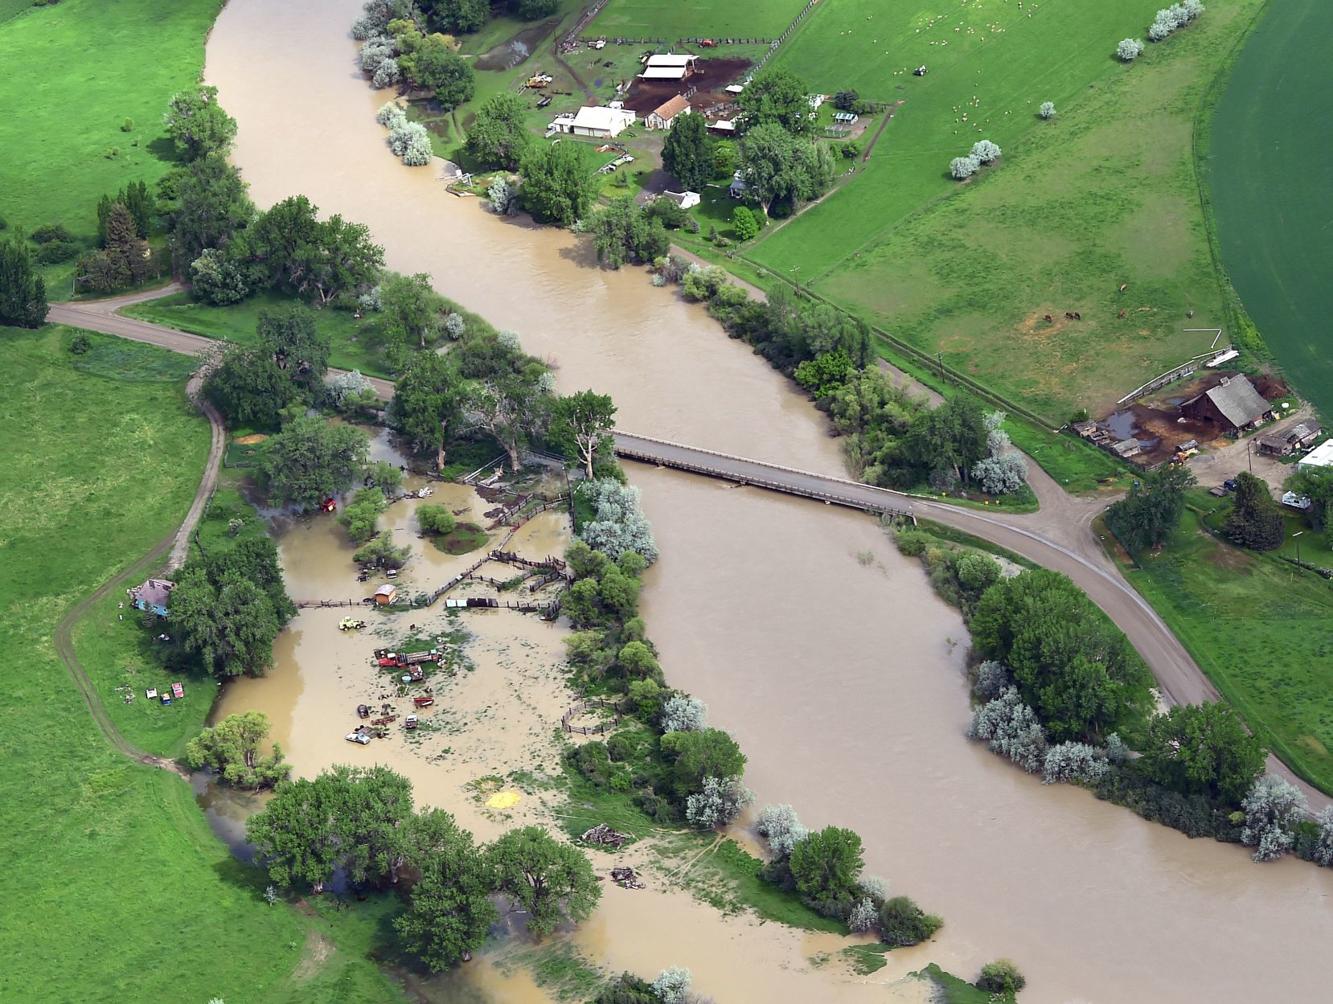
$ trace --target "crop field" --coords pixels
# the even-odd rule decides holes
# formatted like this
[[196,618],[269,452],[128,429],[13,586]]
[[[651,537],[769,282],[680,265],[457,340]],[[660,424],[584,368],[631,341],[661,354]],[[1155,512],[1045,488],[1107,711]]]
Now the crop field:
[[1219,542],[1202,530],[1198,516],[1191,510],[1161,555],[1142,558],[1142,568],[1124,567],[1128,579],[1155,608],[1224,695],[1243,714],[1253,731],[1294,769],[1325,791],[1333,791],[1333,634],[1333,586],[1312,573],[1296,573],[1292,567],[1273,558],[1256,555]]
[[[130,181],[145,180],[151,185],[170,167],[174,151],[163,132],[162,119],[169,96],[197,80],[202,67],[204,37],[220,7],[220,0],[116,0],[67,0],[57,5],[32,8],[5,21],[6,3],[0,2],[0,109],[0,151],[0,214],[13,232],[59,222],[90,248],[96,231],[96,201],[104,194],[113,194]],[[68,296],[72,264],[52,266],[45,272],[51,297]]]
[[[1057,422],[1082,405],[1095,410],[1170,365],[1206,348],[1212,337],[1181,330],[1223,324],[1224,290],[1213,265],[1198,195],[1191,144],[1194,116],[1219,67],[1263,3],[1252,0],[1213,5],[1200,20],[1125,67],[1111,56],[1119,38],[1142,35],[1157,5],[1150,0],[1113,0],[1097,6],[1057,0],[1024,9],[1003,0],[982,0],[948,11],[919,3],[892,6],[849,0],[816,9],[773,61],[824,92],[853,87],[866,99],[903,102],[851,182],[786,225],[773,228],[746,256],[763,267],[822,292]],[[983,137],[995,141],[1006,155],[965,186],[947,177],[947,162]],[[1046,99],[1055,102],[1058,117],[1045,123],[1035,113]],[[1065,311],[1082,313],[1084,321],[1065,324]],[[923,63],[928,75],[915,78],[910,69]]]
[[1333,264],[1333,235],[1328,226],[1329,206],[1333,204],[1333,132],[1327,127],[1333,116],[1333,67],[1323,50],[1333,34],[1333,6],[1323,0],[1288,0],[1271,5],[1240,53],[1215,108],[1205,166],[1223,263],[1247,310],[1300,392],[1328,414],[1333,413],[1333,346],[1330,342],[1330,320],[1333,316],[1333,287],[1328,280]]
[[[5,575],[0,576],[0,661],[6,681],[0,711],[7,742],[0,780],[0,840],[8,866],[7,891],[12,904],[0,922],[0,999],[15,1000],[386,1000],[394,994],[362,952],[333,948],[324,921],[307,920],[291,908],[264,903],[260,875],[236,863],[210,831],[188,785],[166,771],[133,763],[108,745],[56,653],[52,632],[68,607],[141,557],[175,529],[197,486],[209,439],[207,424],[186,405],[180,381],[160,351],[139,345],[115,359],[134,379],[117,378],[107,358],[75,367],[66,328],[50,327],[34,332],[0,327],[10,365],[25,376],[0,403],[0,538],[5,541]],[[302,964],[313,947],[326,957],[324,965]],[[109,340],[93,334],[94,351]]]
[[803,0],[749,0],[739,3],[722,0],[611,0],[583,34],[615,37],[674,40],[684,38],[776,38],[805,6]]

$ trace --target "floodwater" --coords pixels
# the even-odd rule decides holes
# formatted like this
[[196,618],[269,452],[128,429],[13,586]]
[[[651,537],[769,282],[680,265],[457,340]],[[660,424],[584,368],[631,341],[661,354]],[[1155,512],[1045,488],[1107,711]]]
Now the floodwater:
[[[1189,839],[1069,787],[1044,787],[961,737],[969,712],[961,673],[967,637],[958,615],[933,597],[918,567],[900,557],[871,520],[837,509],[633,466],[663,553],[644,590],[646,616],[670,680],[708,701],[714,723],[733,732],[751,757],[746,779],[762,801],[791,801],[808,824],[850,824],[866,838],[868,868],[947,920],[933,945],[891,960],[886,979],[930,958],[967,977],[996,955],[1014,957],[1030,979],[1025,1002],[1317,1000],[1328,996],[1317,954],[1333,935],[1329,909],[1333,875],[1296,861],[1254,866],[1241,849]],[[240,124],[235,156],[261,206],[301,191],[323,208],[369,224],[395,269],[430,272],[439,290],[519,335],[528,349],[555,362],[562,391],[592,386],[615,396],[623,429],[827,473],[842,473],[839,450],[818,413],[742,344],[728,339],[703,311],[649,285],[642,271],[603,272],[573,236],[491,216],[476,202],[446,195],[435,168],[405,169],[388,154],[372,112],[388,95],[372,93],[357,72],[346,31],[359,0],[230,0],[209,42],[207,76]],[[332,611],[304,615],[283,640],[274,676],[230,691],[263,702],[302,773],[327,763],[385,756],[419,783],[419,801],[444,805],[484,832],[487,822],[460,786],[476,765],[401,760],[390,739],[363,750],[343,743],[338,729],[365,686],[347,640],[333,649]],[[689,935],[651,912],[658,895],[632,900],[610,892],[601,916],[613,917],[624,901],[645,903],[639,921],[589,946],[610,966],[632,965],[646,976],[673,962],[710,974],[699,989],[721,1001],[834,999],[830,992],[756,971],[802,952],[770,948],[771,924],[741,939],[674,943],[672,958],[636,956],[642,942]],[[502,610],[464,623],[478,633],[475,673],[458,677],[460,691],[500,669],[544,675],[527,664],[555,655],[559,630]],[[311,589],[346,573],[346,549],[316,525],[283,538],[284,561],[307,569]],[[551,710],[552,695],[515,714],[513,734],[496,740],[496,756],[542,756],[525,731]],[[464,976],[493,1000],[538,999],[483,963]],[[467,701],[478,711],[515,693],[492,680]],[[708,928],[697,910],[680,927]],[[597,920],[578,937],[596,937]]]

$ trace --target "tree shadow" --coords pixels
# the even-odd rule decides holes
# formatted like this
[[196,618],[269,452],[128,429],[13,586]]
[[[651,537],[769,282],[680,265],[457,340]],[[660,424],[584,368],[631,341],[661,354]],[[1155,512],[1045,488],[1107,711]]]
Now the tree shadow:
[[174,142],[168,136],[159,136],[143,148],[161,162],[173,164],[181,164],[183,160]]

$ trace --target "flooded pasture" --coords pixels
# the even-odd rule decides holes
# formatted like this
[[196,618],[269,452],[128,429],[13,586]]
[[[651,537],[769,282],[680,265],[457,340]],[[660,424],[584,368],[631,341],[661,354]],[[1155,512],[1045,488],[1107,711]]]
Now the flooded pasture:
[[[897,554],[872,520],[839,510],[635,465],[629,468],[655,527],[663,557],[645,581],[645,614],[670,681],[709,702],[713,723],[734,732],[750,758],[747,779],[762,801],[791,801],[809,824],[850,824],[866,839],[868,868],[946,919],[946,927],[927,948],[890,956],[887,981],[932,959],[965,977],[999,954],[1015,957],[1030,980],[1024,1002],[1317,1000],[1327,996],[1317,953],[1333,934],[1329,900],[1333,877],[1297,861],[1255,866],[1240,849],[1186,838],[1074,789],[1042,786],[961,737],[968,713],[962,671],[968,637],[957,614],[934,597],[920,569]],[[208,43],[207,77],[239,124],[235,157],[261,206],[300,191],[322,208],[369,224],[394,269],[429,272],[440,291],[519,335],[527,349],[554,362],[563,392],[590,386],[614,395],[622,429],[826,473],[842,474],[840,453],[818,412],[741,343],[727,339],[701,308],[650,285],[641,270],[601,271],[575,236],[489,215],[477,202],[447,195],[436,168],[406,169],[388,154],[372,113],[388,96],[365,86],[347,32],[360,0],[229,0]],[[497,830],[466,785],[477,775],[549,762],[563,700],[558,670],[561,629],[507,610],[461,616],[474,667],[451,678],[449,707],[466,708],[484,756],[446,733],[417,748],[399,734],[362,749],[342,741],[349,710],[377,685],[368,663],[375,627],[359,638],[338,635],[335,610],[304,611],[280,641],[275,673],[231,689],[226,708],[262,707],[302,775],[336,762],[390,762],[416,783],[419,803],[444,806],[484,836]],[[570,939],[609,970],[630,966],[648,977],[670,963],[693,968],[699,990],[721,1002],[862,999],[861,982],[809,964],[804,934],[684,906],[660,907],[664,895],[608,890],[601,912]],[[328,520],[292,526],[280,540],[293,596],[302,598],[353,583],[349,549]],[[455,977],[488,1000],[548,1000],[529,977],[488,956]],[[447,574],[454,558],[425,555],[404,582]],[[440,613],[425,629],[444,632],[449,618]]]

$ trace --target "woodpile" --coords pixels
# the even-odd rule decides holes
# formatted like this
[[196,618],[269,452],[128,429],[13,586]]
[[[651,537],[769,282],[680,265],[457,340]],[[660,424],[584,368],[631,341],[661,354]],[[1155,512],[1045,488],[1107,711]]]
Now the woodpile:
[[580,840],[585,843],[611,847],[618,849],[631,839],[630,837],[615,830],[603,823],[596,826],[586,831],[581,835]]

